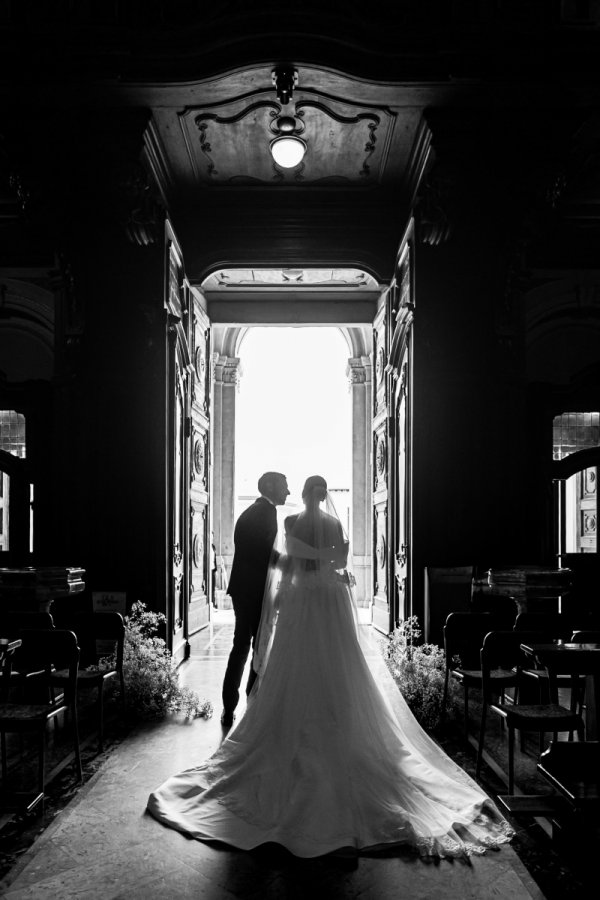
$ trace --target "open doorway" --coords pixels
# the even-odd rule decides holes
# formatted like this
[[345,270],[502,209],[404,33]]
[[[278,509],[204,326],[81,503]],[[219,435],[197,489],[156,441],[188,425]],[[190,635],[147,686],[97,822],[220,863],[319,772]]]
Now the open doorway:
[[247,330],[238,350],[242,372],[239,385],[235,448],[235,518],[255,499],[257,479],[264,470],[283,471],[287,476],[291,494],[282,512],[286,516],[301,509],[301,486],[308,475],[321,474],[326,478],[338,514],[346,530],[350,532],[352,442],[351,401],[347,373],[348,347],[339,329],[331,327],[256,327]]
[[320,473],[326,478],[338,514],[349,535],[358,604],[371,614],[370,491],[369,481],[371,432],[370,345],[362,328],[308,323],[300,325],[275,324],[216,329],[212,463],[213,528],[216,557],[216,608],[227,605],[226,589],[233,556],[233,527],[238,516],[257,497],[257,480],[261,473],[270,469],[285,472],[291,492],[288,503],[280,512],[282,518],[302,508],[301,491],[306,477]]

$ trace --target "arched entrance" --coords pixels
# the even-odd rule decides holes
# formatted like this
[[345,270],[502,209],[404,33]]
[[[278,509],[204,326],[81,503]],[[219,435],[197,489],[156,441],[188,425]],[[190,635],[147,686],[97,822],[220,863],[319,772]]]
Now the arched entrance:
[[[233,553],[233,532],[235,513],[234,478],[234,452],[237,388],[242,369],[240,347],[249,325],[220,325],[213,322],[212,331],[213,373],[214,379],[212,421],[212,528],[217,556],[223,558],[226,571],[230,569]],[[371,427],[372,406],[371,383],[371,357],[372,347],[371,324],[340,325],[334,321],[329,324],[340,328],[348,347],[348,356],[345,365],[351,396],[352,423],[351,522],[350,538],[353,549],[358,599],[364,601],[371,597]],[[324,325],[328,317],[333,318],[330,296],[327,301],[312,301],[321,303],[318,324]],[[268,311],[273,317],[273,303],[279,303],[282,312],[288,302],[285,292],[280,288],[279,300],[270,299]],[[352,288],[347,285],[343,289],[344,299],[337,298],[337,302],[352,303]],[[278,324],[287,325],[286,316],[280,312]],[[370,292],[377,296],[381,291],[374,282]],[[254,311],[255,324],[260,324],[261,313]],[[308,318],[302,324],[307,326],[315,323]],[[315,316],[314,305],[309,315]],[[372,316],[372,307],[367,314]]]

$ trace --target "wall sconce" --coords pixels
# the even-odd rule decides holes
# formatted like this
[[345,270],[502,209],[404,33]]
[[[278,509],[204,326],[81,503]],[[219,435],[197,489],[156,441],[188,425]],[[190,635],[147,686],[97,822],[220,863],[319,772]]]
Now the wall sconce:
[[[272,131],[277,135],[270,143],[270,150],[276,164],[283,168],[293,168],[301,163],[308,145],[297,135],[304,130],[304,124],[296,120],[293,116],[284,115],[276,118],[272,124]],[[277,96],[282,105],[286,105],[293,96],[293,91],[298,83],[298,72],[289,66],[280,66],[272,71],[272,80],[276,90]]]

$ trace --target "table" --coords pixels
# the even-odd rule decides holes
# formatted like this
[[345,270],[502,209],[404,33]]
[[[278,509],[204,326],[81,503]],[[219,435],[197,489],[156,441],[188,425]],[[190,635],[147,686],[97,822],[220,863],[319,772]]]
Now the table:
[[600,722],[600,644],[590,644],[554,642],[550,643],[521,644],[521,650],[527,655],[534,658],[552,673],[557,674],[586,675],[585,699],[586,707],[586,741],[598,741],[598,726]]

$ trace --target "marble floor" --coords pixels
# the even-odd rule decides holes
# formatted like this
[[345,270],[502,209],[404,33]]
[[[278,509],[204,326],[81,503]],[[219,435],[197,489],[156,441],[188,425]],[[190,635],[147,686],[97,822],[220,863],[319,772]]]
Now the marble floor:
[[[466,861],[425,861],[397,853],[348,859],[338,857],[298,860],[280,848],[266,847],[247,853],[226,847],[200,843],[161,826],[144,811],[148,793],[172,773],[196,763],[214,751],[224,735],[219,722],[221,682],[232,636],[231,621],[218,615],[192,650],[192,658],[181,668],[181,680],[215,703],[214,718],[189,721],[177,716],[136,727],[107,757],[93,776],[20,859],[0,884],[0,895],[10,900],[66,900],[72,898],[119,900],[186,898],[264,900],[268,898],[360,898],[364,900],[455,898],[467,900],[508,897],[512,900],[538,900],[545,897],[512,846]],[[398,692],[378,652],[369,627],[361,627],[363,646],[378,681],[393,701]]]

